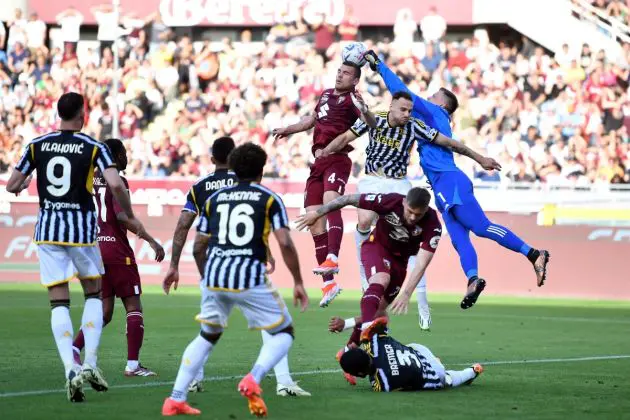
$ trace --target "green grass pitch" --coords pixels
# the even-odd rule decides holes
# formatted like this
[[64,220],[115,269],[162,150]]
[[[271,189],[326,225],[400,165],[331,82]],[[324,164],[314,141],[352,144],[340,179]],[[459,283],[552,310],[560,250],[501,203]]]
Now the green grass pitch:
[[[427,334],[418,328],[414,301],[412,314],[392,318],[392,335],[403,342],[417,342],[427,345],[448,366],[461,369],[473,362],[486,362],[486,370],[473,386],[437,392],[379,394],[371,393],[367,380],[352,388],[344,382],[334,358],[335,353],[345,342],[347,336],[327,333],[327,320],[333,315],[348,317],[358,312],[358,293],[346,292],[327,309],[317,308],[320,291],[311,290],[311,308],[304,314],[293,312],[297,336],[289,358],[292,371],[303,387],[313,393],[312,398],[284,398],[275,396],[275,380],[270,378],[262,382],[270,419],[345,419],[370,418],[411,419],[425,418],[446,419],[495,418],[570,419],[585,418],[610,419],[630,418],[630,303],[565,300],[539,300],[482,296],[476,307],[466,312],[459,309],[459,295],[432,295],[433,330]],[[162,400],[169,394],[184,348],[197,333],[198,325],[192,320],[198,309],[198,288],[184,287],[168,297],[157,287],[147,287],[143,296],[145,316],[145,341],[141,356],[142,363],[159,372],[158,378],[125,378],[122,374],[126,359],[125,319],[122,307],[118,302],[113,322],[104,330],[98,361],[111,386],[110,392],[98,395],[90,390],[84,404],[69,404],[63,392],[62,368],[50,330],[47,294],[39,285],[0,283],[0,335],[2,356],[0,360],[0,418],[5,419],[159,419]],[[191,403],[202,410],[202,419],[251,419],[244,399],[236,392],[237,377],[248,371],[256,357],[261,341],[260,333],[247,331],[242,315],[235,310],[228,329],[212,355],[206,368],[207,375],[214,378],[206,383],[206,392],[190,396]],[[71,311],[76,327],[80,318],[83,300],[78,285],[74,284]]]

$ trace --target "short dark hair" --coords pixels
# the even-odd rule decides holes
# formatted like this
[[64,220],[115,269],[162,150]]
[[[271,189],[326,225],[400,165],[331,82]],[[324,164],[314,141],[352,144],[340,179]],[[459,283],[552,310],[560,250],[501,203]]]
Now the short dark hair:
[[221,164],[225,164],[228,163],[228,157],[230,153],[234,150],[235,146],[234,140],[228,136],[224,136],[215,140],[211,148],[212,155],[217,162]]
[[440,88],[440,92],[442,93],[446,100],[446,105],[445,103],[444,107],[449,114],[453,114],[457,109],[459,105],[458,100],[454,93],[449,90],[445,88]]
[[406,200],[408,206],[414,209],[424,208],[428,206],[431,200],[431,196],[429,192],[425,188],[419,187],[414,187],[407,193]]
[[412,102],[413,102],[413,99],[410,93],[406,92],[408,91],[401,90],[396,92],[392,95],[392,100],[396,100],[402,98],[403,98]]
[[264,167],[267,159],[267,155],[263,148],[253,143],[249,142],[235,148],[229,155],[229,167],[233,170],[240,181],[252,181],[256,180],[262,176]]
[[117,165],[119,170],[125,170],[126,168],[120,166],[124,163],[119,162],[119,155],[126,155],[126,149],[123,143],[120,139],[114,138],[109,138],[103,142],[109,149],[115,162]]
[[355,77],[360,79],[361,77],[361,67],[354,63],[349,61],[344,61],[342,64],[346,66],[349,66],[354,68],[355,70]]
[[57,109],[59,117],[64,121],[68,121],[74,119],[84,107],[84,99],[82,95],[74,92],[69,92],[62,95],[59,99],[57,105]]
[[367,352],[359,348],[352,348],[344,353],[339,360],[340,365],[343,371],[357,377],[361,373],[370,374],[371,359]]

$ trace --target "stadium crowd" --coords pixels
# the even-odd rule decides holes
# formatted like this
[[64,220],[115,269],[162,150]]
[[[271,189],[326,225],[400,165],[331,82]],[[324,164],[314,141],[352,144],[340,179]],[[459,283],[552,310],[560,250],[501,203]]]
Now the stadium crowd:
[[[63,45],[46,47],[47,26],[33,13],[26,20],[20,12],[0,29],[0,96],[0,174],[14,165],[25,143],[55,127],[54,101],[65,91],[82,91],[90,101],[85,131],[101,140],[112,136],[115,104],[112,94],[113,54],[118,53],[120,65],[119,112],[120,133],[131,155],[127,174],[149,177],[197,176],[213,169],[207,151],[214,138],[230,134],[238,142],[252,139],[264,145],[270,156],[266,175],[301,181],[309,175],[311,133],[300,133],[277,141],[270,134],[274,128],[290,124],[314,109],[320,91],[333,85],[342,43],[356,38],[359,24],[350,13],[341,25],[315,24],[282,20],[272,27],[265,42],[251,42],[252,33],[243,30],[239,42],[193,42],[189,36],[178,36],[155,15],[142,20],[126,15],[119,26],[108,17],[112,12],[105,7],[94,11],[100,24],[98,41],[87,48],[76,47],[82,16],[72,9],[59,14]],[[577,185],[630,182],[630,103],[627,96],[630,77],[630,45],[624,45],[624,58],[609,62],[603,51],[592,51],[587,44],[579,51],[570,51],[567,45],[554,57],[524,38],[518,45],[492,44],[483,30],[457,41],[444,40],[446,25],[435,9],[418,24],[409,11],[401,10],[394,26],[394,39],[362,40],[369,48],[374,48],[414,92],[427,95],[443,86],[455,91],[461,103],[453,121],[455,137],[484,154],[500,160],[504,169],[500,174],[486,172],[463,157],[457,161],[473,178],[488,181],[519,181]],[[379,76],[365,66],[360,89],[373,109],[387,109],[390,98]],[[354,153],[355,176],[360,176],[365,139],[359,139]],[[422,177],[415,152],[409,176],[417,180]],[[117,31],[122,35],[119,51],[113,53],[111,45]]]

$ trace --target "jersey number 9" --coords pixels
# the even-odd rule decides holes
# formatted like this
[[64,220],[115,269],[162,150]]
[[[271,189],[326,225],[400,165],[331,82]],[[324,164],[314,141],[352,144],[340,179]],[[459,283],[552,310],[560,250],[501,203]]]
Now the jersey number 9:
[[[56,197],[62,197],[70,190],[71,184],[70,180],[71,172],[71,163],[66,157],[60,156],[54,156],[49,162],[46,168],[46,176],[49,184],[46,189],[52,195]],[[61,172],[59,176],[55,175],[55,170],[58,166],[61,167]]]

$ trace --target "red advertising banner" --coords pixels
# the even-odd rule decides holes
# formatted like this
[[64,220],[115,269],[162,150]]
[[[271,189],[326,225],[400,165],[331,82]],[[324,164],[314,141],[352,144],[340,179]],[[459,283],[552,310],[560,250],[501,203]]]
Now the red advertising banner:
[[[386,3],[376,0],[145,0],[141,1],[121,0],[121,10],[124,15],[132,12],[138,17],[143,17],[157,11],[161,13],[165,22],[172,26],[269,26],[281,19],[283,15],[296,16],[303,7],[305,20],[310,23],[318,21],[323,12],[331,23],[337,24],[343,20],[348,6],[352,7],[354,15],[361,25],[393,25],[400,9],[407,8],[412,11],[414,19],[418,21],[425,15],[431,6],[436,6],[440,15],[444,17],[449,24],[460,25],[472,25],[472,0],[417,0],[413,1],[403,0],[390,0]],[[49,23],[53,23],[57,14],[72,5],[84,15],[84,24],[96,24],[95,16],[90,11],[91,7],[110,2],[101,0],[86,0],[79,2],[67,0],[53,2],[45,0],[28,0],[29,9],[39,13],[40,18]]]
[[[487,293],[498,294],[543,297],[582,297],[604,299],[630,299],[630,285],[626,260],[630,252],[630,229],[580,226],[538,226],[534,215],[518,215],[503,213],[493,213],[488,216],[494,221],[518,231],[530,245],[547,248],[552,254],[547,284],[541,288],[535,286],[535,275],[530,263],[522,255],[502,249],[491,240],[473,238],[479,257],[480,272],[488,282]],[[9,214],[0,215],[0,281],[39,281],[39,270],[36,248],[31,239],[36,218],[37,204],[13,203]],[[428,270],[428,288],[430,292],[464,292],[467,283],[459,264],[459,260],[448,237],[444,237]],[[339,281],[344,288],[360,289],[353,234],[356,218],[355,210],[343,210],[346,234],[342,245]],[[171,250],[171,240],[180,210],[180,206],[164,206],[161,217],[148,217],[147,206],[141,205],[135,208],[148,229],[164,246],[168,256]],[[134,238],[132,242],[144,283],[159,283],[169,261],[158,264],[153,261],[153,252],[147,244]],[[301,260],[302,270],[307,286],[316,287],[321,284],[321,279],[310,273],[315,264],[312,240],[309,233],[292,232]],[[192,243],[195,233],[191,231],[182,257],[180,267],[183,283],[195,284],[199,277],[192,258]],[[272,251],[278,260],[272,279],[277,286],[286,287],[291,285],[290,276],[281,260],[279,250],[272,238]],[[298,213],[298,209],[290,209],[289,216],[293,221]]]

